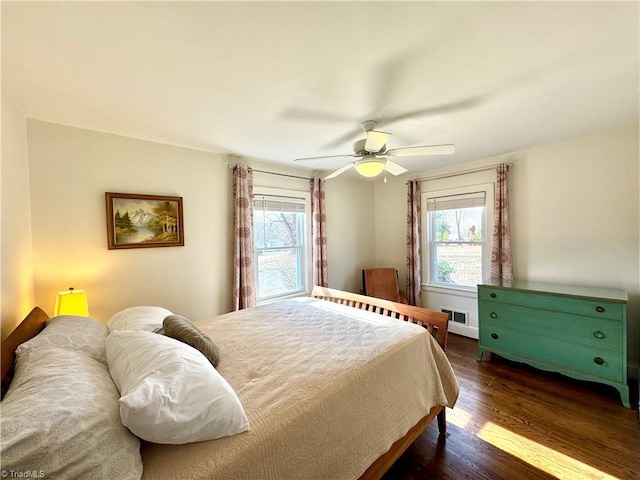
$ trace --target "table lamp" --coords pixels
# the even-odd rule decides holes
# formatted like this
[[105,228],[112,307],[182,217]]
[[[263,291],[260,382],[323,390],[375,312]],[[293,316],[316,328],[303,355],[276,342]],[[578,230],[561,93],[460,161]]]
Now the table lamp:
[[86,294],[83,290],[71,287],[67,290],[58,292],[56,299],[54,310],[54,316],[62,315],[66,315],[89,316],[88,306]]

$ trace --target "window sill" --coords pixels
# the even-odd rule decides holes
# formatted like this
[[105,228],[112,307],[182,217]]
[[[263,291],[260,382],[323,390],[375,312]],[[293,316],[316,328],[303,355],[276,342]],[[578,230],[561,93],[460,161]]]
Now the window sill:
[[422,290],[427,292],[444,294],[455,295],[472,298],[477,298],[477,289],[470,287],[459,287],[453,286],[447,287],[440,285],[426,284],[422,284]]
[[257,306],[264,305],[272,303],[283,300],[295,298],[300,297],[307,297],[311,295],[311,291],[307,292],[301,291],[303,292],[298,292],[286,295],[278,296],[265,299],[257,301],[256,304]]

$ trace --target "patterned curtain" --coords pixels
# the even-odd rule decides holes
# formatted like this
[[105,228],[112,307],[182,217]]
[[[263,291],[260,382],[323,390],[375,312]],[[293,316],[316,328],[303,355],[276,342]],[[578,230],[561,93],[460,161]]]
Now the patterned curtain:
[[491,257],[491,279],[512,280],[513,276],[512,269],[512,256],[510,240],[510,231],[508,209],[509,209],[508,188],[508,177],[507,179],[508,166],[504,164],[497,165],[497,178],[494,209],[493,239]]
[[325,200],[325,181],[321,178],[312,178],[310,182],[311,205],[312,227],[312,272],[313,284],[319,286],[328,287],[328,269],[327,252],[326,223]]
[[252,307],[256,305],[256,279],[254,267],[253,214],[253,170],[249,167],[237,164],[233,169],[234,230],[234,262],[233,285],[233,309],[238,310]]
[[420,192],[421,186],[419,181],[410,180],[407,184],[407,246],[406,269],[406,294],[410,305],[421,306],[421,297],[420,293],[421,289],[421,197]]

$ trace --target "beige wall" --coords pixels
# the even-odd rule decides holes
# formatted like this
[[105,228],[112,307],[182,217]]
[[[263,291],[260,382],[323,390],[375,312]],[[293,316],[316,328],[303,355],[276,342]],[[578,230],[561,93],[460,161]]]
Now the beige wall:
[[[71,286],[87,290],[91,316],[104,321],[117,310],[133,305],[160,305],[187,316],[198,317],[215,314],[230,309],[230,238],[231,212],[228,200],[230,193],[230,175],[225,159],[218,155],[48,123],[28,120],[28,130],[33,230],[35,297],[36,303],[51,315],[56,292]],[[184,204],[185,247],[108,250],[106,240],[105,192],[117,192],[182,196]]]
[[638,212],[640,202],[638,188],[638,133],[636,129],[626,129],[581,138],[574,141],[535,149],[521,153],[510,177],[513,193],[512,202],[514,261],[518,274],[532,280],[555,279],[562,282],[577,282],[615,288],[625,288],[637,303],[638,297]]
[[[35,302],[51,314],[56,291],[72,286],[87,290],[91,316],[104,321],[113,313],[124,307],[143,304],[160,305],[195,319],[223,313],[231,309],[232,237],[231,170],[226,166],[239,160],[231,157],[31,120],[27,123],[32,193]],[[373,185],[356,179],[342,179],[327,185],[330,286],[357,290],[360,284],[353,281],[360,265],[374,262],[373,215],[372,211]],[[183,196],[184,205],[185,247],[115,250],[106,249],[105,191]],[[255,172],[254,185],[309,191],[309,181]],[[256,169],[308,176],[310,172],[244,160]]]
[[362,287],[362,269],[377,266],[376,251],[374,182],[344,177],[340,177],[326,181],[327,230],[328,243],[327,247],[329,260],[329,287],[358,293]]
[[[541,147],[445,169],[430,171],[416,177],[447,173],[503,162],[515,164],[509,175],[510,187],[510,208],[515,276],[529,280],[588,285],[625,289],[629,297],[628,313],[630,358],[633,365],[638,365],[638,346],[640,311],[640,258],[640,213],[638,128],[628,128],[609,132],[603,132],[563,143]],[[394,179],[385,184],[378,180],[375,186],[376,210],[376,257],[378,261],[399,266],[404,285],[405,179]]]
[[377,266],[381,267],[396,268],[399,274],[399,278],[403,291],[405,286],[406,268],[406,198],[407,194],[406,185],[407,178],[401,177],[397,178],[389,176],[386,183],[378,179],[375,184],[375,216],[374,220],[375,226],[376,248],[375,254]]
[[0,231],[1,237],[0,274],[0,285],[1,305],[0,316],[2,320],[1,339],[5,338],[34,305],[33,265],[31,231],[31,210],[29,188],[29,178],[26,131],[26,121],[7,91],[3,87],[2,96],[2,119],[1,178],[1,214]]

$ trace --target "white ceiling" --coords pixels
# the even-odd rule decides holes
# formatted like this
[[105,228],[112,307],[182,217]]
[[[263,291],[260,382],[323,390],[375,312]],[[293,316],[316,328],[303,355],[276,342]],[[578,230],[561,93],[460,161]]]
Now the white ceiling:
[[[352,143],[363,136],[358,124],[365,119],[380,119],[379,129],[393,133],[389,147],[454,143],[457,151],[451,156],[405,157],[397,160],[411,172],[497,155],[563,140],[598,130],[639,124],[639,3],[585,2],[279,2],[158,2],[114,3],[110,2],[58,3],[2,2],[2,80],[26,117],[215,152],[226,152],[274,162],[292,163],[295,157],[352,153]],[[345,162],[316,161],[296,164],[309,169],[335,169]],[[417,111],[421,114],[402,119],[402,115]]]

